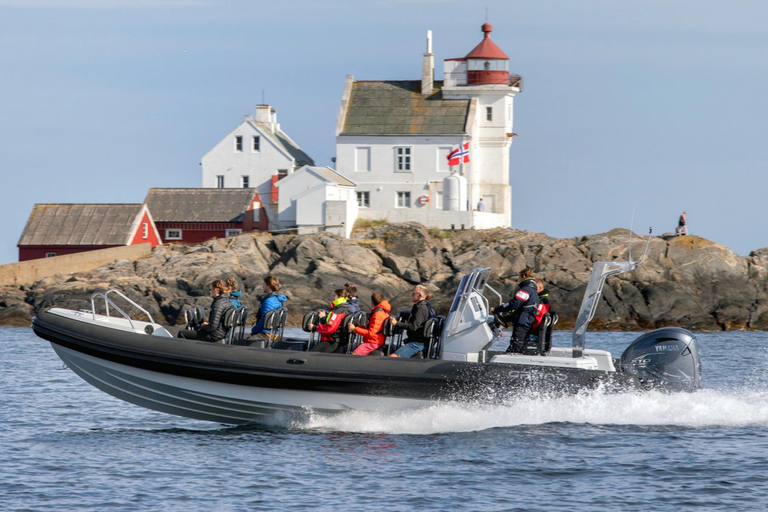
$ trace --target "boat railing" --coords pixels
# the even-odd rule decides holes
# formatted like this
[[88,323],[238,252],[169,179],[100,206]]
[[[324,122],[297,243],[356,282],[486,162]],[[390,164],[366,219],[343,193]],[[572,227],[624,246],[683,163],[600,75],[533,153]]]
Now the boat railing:
[[631,257],[631,244],[628,261],[616,262],[596,262],[591,273],[573,331],[572,342],[573,349],[572,356],[577,359],[583,356],[587,328],[589,323],[595,315],[605,282],[607,277],[634,270],[643,262],[647,254],[653,230],[649,229],[644,251],[639,261],[633,261]]
[[113,301],[109,298],[109,294],[113,294],[117,295],[140,311],[146,315],[150,323],[154,324],[155,323],[150,313],[118,290],[114,289],[111,289],[105,292],[96,292],[91,295],[91,310],[94,320],[96,320],[96,299],[100,297],[103,299],[105,306],[105,316],[110,317],[110,305],[122,315],[126,319],[127,319],[132,329],[136,330],[132,318]]

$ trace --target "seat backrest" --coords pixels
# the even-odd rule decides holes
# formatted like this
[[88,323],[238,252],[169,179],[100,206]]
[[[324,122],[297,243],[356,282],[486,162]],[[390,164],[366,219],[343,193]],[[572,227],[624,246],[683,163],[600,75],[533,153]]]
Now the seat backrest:
[[444,317],[438,316],[436,317],[432,317],[428,319],[424,326],[423,333],[426,339],[432,339],[440,336],[442,332]]
[[228,309],[224,314],[223,318],[222,323],[225,328],[230,329],[235,325],[234,321],[235,315],[235,309]]
[[392,322],[394,317],[388,316],[385,320],[382,327],[382,334],[386,337],[390,337],[395,333],[395,328]]
[[206,321],[206,311],[204,307],[200,305],[194,307],[196,321],[196,325],[199,325]]
[[427,358],[434,359],[438,357],[440,352],[440,338],[442,334],[445,318],[444,316],[436,316],[428,319],[424,327],[424,335],[427,341],[424,356]]
[[[304,332],[314,332],[319,322],[319,316],[317,311],[307,312],[303,317],[301,327]],[[313,324],[313,327],[310,331],[309,324]]]
[[280,314],[280,309],[275,309],[266,313],[264,317],[263,325],[264,329],[271,331],[279,326]]
[[199,325],[196,320],[196,316],[195,312],[193,308],[188,309],[184,310],[184,314],[185,322],[187,328],[192,328]]

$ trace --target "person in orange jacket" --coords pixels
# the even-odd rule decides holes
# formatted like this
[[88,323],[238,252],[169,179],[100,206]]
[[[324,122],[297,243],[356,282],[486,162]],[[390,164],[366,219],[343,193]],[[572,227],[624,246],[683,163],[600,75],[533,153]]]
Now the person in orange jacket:
[[356,326],[350,322],[348,325],[348,329],[363,337],[363,343],[354,350],[352,354],[364,356],[384,346],[385,337],[382,332],[385,320],[388,318],[391,307],[388,301],[384,299],[380,292],[374,292],[371,297],[371,303],[373,305],[367,328],[360,326]]

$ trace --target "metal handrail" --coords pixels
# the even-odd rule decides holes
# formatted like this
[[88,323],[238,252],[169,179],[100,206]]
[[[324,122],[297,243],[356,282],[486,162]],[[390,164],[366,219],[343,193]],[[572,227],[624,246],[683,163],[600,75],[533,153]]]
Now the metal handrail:
[[107,317],[110,317],[109,310],[109,305],[111,305],[127,319],[132,329],[136,329],[130,316],[126,313],[107,296],[111,293],[117,294],[129,303],[146,315],[151,323],[156,324],[150,313],[130,299],[117,289],[111,289],[105,292],[96,292],[91,295],[91,310],[94,320],[96,320],[96,315],[95,298],[99,297],[103,298],[105,305],[105,312]]

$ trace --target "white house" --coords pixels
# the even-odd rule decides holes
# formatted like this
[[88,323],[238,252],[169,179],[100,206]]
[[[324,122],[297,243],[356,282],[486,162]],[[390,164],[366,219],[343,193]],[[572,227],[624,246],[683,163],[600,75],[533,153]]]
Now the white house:
[[277,191],[274,185],[280,179],[291,174],[302,165],[314,165],[314,161],[282,130],[277,122],[276,111],[268,105],[256,105],[255,116],[246,115],[239,125],[202,157],[202,188],[256,188],[270,222],[270,228],[276,223],[275,206]]
[[[351,76],[347,77],[336,128],[336,164],[338,172],[358,183],[357,196],[361,218],[383,218],[397,222],[414,220],[429,226],[445,228],[474,228],[509,227],[511,223],[511,198],[509,154],[512,141],[513,97],[522,90],[522,77],[509,73],[507,55],[490,39],[491,25],[487,23],[481,27],[485,37],[466,57],[445,60],[443,81],[434,81],[434,56],[432,52],[431,31],[427,32],[427,50],[424,55],[421,81],[357,81]],[[469,161],[453,167],[448,166],[447,154],[465,143],[469,146]],[[482,197],[484,211],[475,211]]]
[[323,231],[330,232],[349,238],[358,214],[358,207],[355,190],[355,183],[328,167],[315,167],[306,165],[276,183],[279,190],[278,211],[278,221],[282,228],[295,228],[299,235]]

